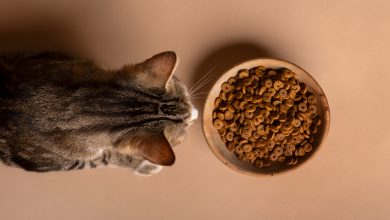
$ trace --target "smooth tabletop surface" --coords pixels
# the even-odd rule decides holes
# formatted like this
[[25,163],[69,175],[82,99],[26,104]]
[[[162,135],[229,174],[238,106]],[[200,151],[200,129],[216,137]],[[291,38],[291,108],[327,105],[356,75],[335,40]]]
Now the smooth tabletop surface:
[[[225,69],[250,58],[271,57],[287,60],[299,65],[312,75],[321,86],[327,96],[331,113],[331,124],[327,140],[315,157],[299,169],[282,175],[258,178],[234,172],[219,161],[209,149],[203,137],[200,118],[189,130],[186,140],[176,152],[177,160],[173,167],[165,168],[159,174],[149,177],[135,176],[130,170],[105,168],[101,169],[42,174],[30,173],[0,165],[0,219],[9,220],[66,220],[71,219],[118,220],[137,219],[146,220],[165,219],[170,220],[227,219],[319,219],[389,219],[390,201],[390,119],[388,115],[390,111],[389,90],[390,77],[388,64],[390,60],[390,1],[378,0],[307,1],[259,0],[202,0],[194,1],[164,0],[146,1],[106,0],[86,1],[82,0],[58,1],[43,0],[29,1],[0,0],[0,51],[37,50],[58,50],[93,59],[101,66],[113,69],[127,63],[136,63],[164,50],[174,50],[181,59],[175,74],[190,86],[212,69],[210,83]],[[205,101],[205,93],[201,93],[193,99],[200,112]],[[206,85],[202,91],[207,92],[211,85]]]

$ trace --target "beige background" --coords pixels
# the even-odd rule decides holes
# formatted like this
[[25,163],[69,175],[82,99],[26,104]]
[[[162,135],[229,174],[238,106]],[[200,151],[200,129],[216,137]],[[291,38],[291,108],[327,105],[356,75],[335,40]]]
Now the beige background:
[[[390,2],[385,0],[285,1],[280,0],[260,1],[229,0],[163,1],[99,1],[36,1],[0,0],[0,51],[57,49],[92,58],[104,67],[116,68],[125,63],[141,61],[158,52],[174,49],[182,59],[175,74],[192,84],[213,67],[216,75],[227,67],[252,57],[267,56],[281,58],[297,63],[313,75],[322,86],[328,97],[331,110],[331,127],[328,139],[316,158],[296,171],[280,176],[261,178],[248,177],[232,171],[217,160],[208,148],[203,137],[199,120],[190,130],[188,137],[177,154],[177,161],[174,167],[165,169],[159,174],[148,178],[136,177],[127,169],[102,169],[63,173],[36,174],[0,166],[0,220],[50,219],[64,220],[73,219],[112,219],[116,220],[135,219],[376,219],[389,219],[388,212],[390,208],[390,120],[388,116],[390,109],[388,96],[390,49]],[[203,100],[198,98],[197,104],[200,109]]]

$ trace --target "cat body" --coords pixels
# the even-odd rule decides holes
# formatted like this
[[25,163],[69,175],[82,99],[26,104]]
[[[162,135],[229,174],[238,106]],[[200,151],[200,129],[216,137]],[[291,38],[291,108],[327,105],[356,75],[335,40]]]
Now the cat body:
[[172,73],[176,65],[176,54],[172,52],[163,52],[137,65],[125,65],[118,70],[105,70],[90,61],[55,53],[13,54],[0,56],[0,158],[5,164],[31,171],[43,172],[112,166],[130,168],[141,174],[149,174],[160,170],[161,166],[168,166],[174,164],[175,158],[172,148],[182,142],[186,129],[193,119],[194,111],[189,99],[187,89]]

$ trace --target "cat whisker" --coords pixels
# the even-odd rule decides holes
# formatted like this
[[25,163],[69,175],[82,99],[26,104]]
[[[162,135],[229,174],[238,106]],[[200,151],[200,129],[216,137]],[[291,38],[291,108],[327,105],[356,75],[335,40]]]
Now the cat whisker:
[[198,91],[202,88],[211,81],[209,80],[217,76],[213,75],[215,74],[211,75],[207,78],[195,88],[191,91],[192,94],[196,93]]
[[191,90],[192,92],[192,89],[198,85],[203,79],[215,69],[215,66],[203,76],[194,84]]
[[211,67],[211,70],[207,72],[204,76],[199,79],[198,82],[196,82],[190,90],[190,92],[193,92],[199,85],[200,84],[205,81],[207,81],[206,79],[208,78],[206,78],[216,67],[215,65],[212,69]]

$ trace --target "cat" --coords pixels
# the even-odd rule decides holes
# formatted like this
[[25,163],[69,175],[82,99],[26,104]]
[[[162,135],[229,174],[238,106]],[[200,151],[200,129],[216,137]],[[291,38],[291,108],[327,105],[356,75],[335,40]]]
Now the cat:
[[4,164],[30,171],[42,172],[76,170],[100,167],[119,167],[130,168],[137,174],[149,175],[158,172],[164,166],[171,166],[175,160],[173,149],[183,141],[187,129],[197,117],[197,111],[191,103],[186,86],[172,74],[177,64],[176,53],[168,51],[156,55],[139,64],[125,65],[117,70],[105,70],[91,61],[53,52],[6,54],[0,55],[0,159]]

